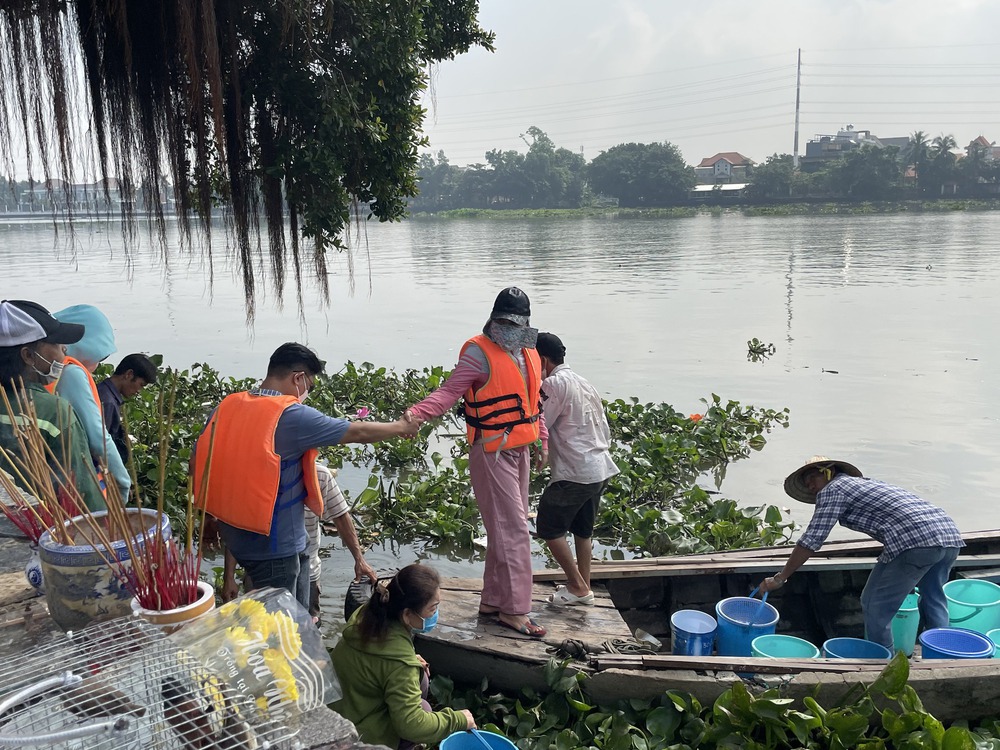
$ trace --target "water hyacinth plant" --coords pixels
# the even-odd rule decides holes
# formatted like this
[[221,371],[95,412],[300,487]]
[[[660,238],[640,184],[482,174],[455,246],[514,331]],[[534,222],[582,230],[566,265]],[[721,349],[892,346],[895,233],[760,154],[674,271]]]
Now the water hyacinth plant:
[[[633,398],[605,402],[612,433],[612,453],[621,473],[611,480],[597,520],[596,541],[616,554],[672,554],[775,544],[787,539],[791,529],[776,506],[747,507],[717,494],[729,465],[763,448],[769,431],[788,425],[788,412],[727,401],[713,394],[696,414],[687,415],[664,403],[642,403]],[[475,554],[473,540],[483,535],[468,473],[464,424],[453,413],[423,426],[417,439],[325,448],[320,452],[332,468],[350,464],[372,471],[367,486],[353,497],[354,518],[363,541],[386,540],[401,543],[448,544]],[[252,379],[225,378],[206,364],[198,364],[185,371],[166,370],[176,381],[175,419],[168,436],[169,449],[162,458],[155,396],[145,391],[124,405],[130,433],[134,436],[138,484],[148,495],[159,491],[160,477],[166,500],[164,508],[176,523],[186,523],[187,464],[194,444],[211,410],[225,395],[254,386]],[[376,414],[398,414],[440,386],[449,373],[442,367],[397,371],[367,363],[347,363],[337,372],[319,377],[308,404],[329,415],[362,420]],[[539,494],[548,477],[544,473],[534,481],[533,494]]]

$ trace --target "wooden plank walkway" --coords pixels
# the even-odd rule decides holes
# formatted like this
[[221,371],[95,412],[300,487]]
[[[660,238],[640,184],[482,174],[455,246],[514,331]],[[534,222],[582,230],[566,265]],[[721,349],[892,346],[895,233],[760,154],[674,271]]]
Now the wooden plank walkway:
[[547,635],[541,639],[525,636],[498,624],[496,616],[478,615],[482,579],[442,579],[439,626],[429,634],[416,636],[417,651],[428,661],[433,672],[439,671],[464,682],[477,683],[485,676],[495,688],[516,689],[528,685],[541,690],[545,685],[541,667],[554,655],[547,650],[569,639],[577,639],[595,649],[608,640],[632,638],[632,634],[605,591],[596,589],[594,606],[555,607],[546,600],[555,589],[553,585],[536,583],[532,590],[532,617],[547,629]]

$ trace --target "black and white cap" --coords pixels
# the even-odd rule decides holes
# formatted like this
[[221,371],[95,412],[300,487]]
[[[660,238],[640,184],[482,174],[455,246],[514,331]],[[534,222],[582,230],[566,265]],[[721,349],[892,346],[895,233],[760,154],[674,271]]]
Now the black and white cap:
[[0,303],[0,347],[12,347],[41,341],[57,344],[70,344],[78,342],[83,336],[85,329],[83,325],[61,322],[52,316],[46,308],[34,302],[21,300],[5,300]]

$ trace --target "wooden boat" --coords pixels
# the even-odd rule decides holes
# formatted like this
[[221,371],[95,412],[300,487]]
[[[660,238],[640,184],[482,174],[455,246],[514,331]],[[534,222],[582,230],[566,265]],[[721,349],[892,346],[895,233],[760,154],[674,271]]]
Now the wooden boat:
[[[590,676],[583,686],[591,700],[607,706],[622,698],[652,697],[672,688],[690,693],[708,705],[744,674],[754,675],[747,685],[753,690],[777,686],[786,697],[797,698],[818,694],[821,703],[831,705],[859,682],[871,683],[885,665],[880,661],[832,659],[809,660],[671,656],[667,653],[634,653],[633,633],[640,628],[670,647],[669,615],[679,609],[695,609],[714,614],[715,603],[729,596],[746,596],[762,578],[780,570],[792,547],[782,546],[697,555],[593,563],[596,603],[593,607],[552,607],[546,599],[562,576],[557,570],[536,571],[533,598],[535,618],[549,630],[544,639],[529,638],[497,624],[496,617],[478,615],[480,579],[444,579],[439,628],[417,638],[417,648],[435,671],[461,682],[479,684],[485,676],[493,688],[516,691],[526,686],[544,690],[543,666],[568,639],[582,642],[589,654],[573,663]],[[820,647],[828,637],[864,635],[859,595],[882,547],[872,541],[844,541],[825,544],[769,601],[781,613],[776,632],[803,637]],[[981,707],[984,715],[995,714],[1000,701],[1000,660],[920,660],[911,658],[910,684],[917,690],[927,710],[944,722],[969,716]],[[1000,581],[1000,529],[965,535],[966,545],[951,576]],[[611,653],[601,646],[619,647],[627,653]]]

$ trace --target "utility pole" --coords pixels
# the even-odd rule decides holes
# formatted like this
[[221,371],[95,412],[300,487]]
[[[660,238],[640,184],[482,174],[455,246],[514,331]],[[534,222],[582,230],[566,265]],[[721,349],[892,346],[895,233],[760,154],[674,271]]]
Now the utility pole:
[[796,91],[795,104],[794,129],[793,160],[793,168],[798,171],[799,165],[799,125],[800,103],[801,65],[801,49],[799,47],[797,61]]

